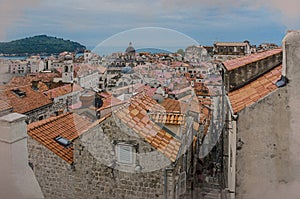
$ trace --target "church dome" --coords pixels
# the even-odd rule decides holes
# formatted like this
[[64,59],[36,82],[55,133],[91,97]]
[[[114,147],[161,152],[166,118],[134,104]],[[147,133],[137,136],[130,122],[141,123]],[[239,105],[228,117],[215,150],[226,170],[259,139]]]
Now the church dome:
[[133,46],[132,47],[132,43],[130,42],[128,47],[127,48],[125,52],[128,53],[135,53],[136,52]]

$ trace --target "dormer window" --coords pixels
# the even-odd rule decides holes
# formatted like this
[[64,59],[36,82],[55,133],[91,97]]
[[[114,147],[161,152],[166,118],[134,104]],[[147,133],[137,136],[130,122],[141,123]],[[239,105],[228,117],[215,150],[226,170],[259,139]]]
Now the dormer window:
[[19,89],[14,89],[11,91],[19,97],[25,97],[26,96],[26,92],[24,92]]
[[69,140],[61,136],[56,136],[58,137],[54,138],[57,143],[58,141],[58,143],[66,148],[68,148],[72,146],[72,142]]

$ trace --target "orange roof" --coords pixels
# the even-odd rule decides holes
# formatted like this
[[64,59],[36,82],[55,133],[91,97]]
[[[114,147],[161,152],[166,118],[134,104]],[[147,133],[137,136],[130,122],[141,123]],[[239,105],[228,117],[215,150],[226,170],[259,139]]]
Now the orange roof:
[[172,112],[175,113],[182,113],[182,110],[180,102],[177,100],[172,99],[168,98],[167,98],[160,104],[163,108],[164,106],[165,111],[168,113]]
[[[44,92],[50,89],[48,87],[44,82],[48,82],[52,80],[49,80],[56,75],[55,74],[51,75],[44,74],[46,75],[36,75],[24,76],[26,77],[21,76],[13,77],[8,84],[10,86],[18,86],[31,85],[33,81],[38,81],[38,89],[40,92]],[[43,79],[44,78],[46,79]]]
[[1,100],[0,101],[0,112],[3,111],[5,111],[14,108],[6,102],[7,101]]
[[157,105],[157,102],[148,96],[143,94],[133,97],[127,105],[114,112],[115,116],[118,118],[126,125],[130,128],[153,147],[162,153],[173,162],[176,161],[177,156],[181,143],[179,140],[168,133],[152,121],[150,119],[147,114],[153,106]]
[[194,91],[197,97],[198,96],[211,96],[210,90],[209,89],[205,84],[201,82],[198,82],[194,84]]
[[225,61],[224,60],[223,64],[228,71],[233,70],[240,67],[257,61],[262,60],[273,55],[277,54],[282,53],[282,49],[280,48],[276,48],[278,49],[273,49],[271,50],[258,53],[253,54],[239,58],[234,59]]
[[103,99],[103,102],[102,106],[96,111],[99,111],[110,108],[121,105],[122,104],[126,103],[111,95],[109,96],[106,97],[108,98]]
[[36,73],[38,74],[23,76],[16,76],[11,79],[9,83],[9,84],[18,86],[22,85],[26,85],[31,84],[32,81],[52,82],[52,81],[55,77],[59,77],[61,76],[57,73]]
[[[4,100],[5,101],[13,107],[13,111],[19,113],[24,114],[28,112],[44,106],[52,104],[52,101],[50,100],[44,95],[38,91],[33,90],[28,84],[27,86],[23,86],[6,88],[6,89],[0,92],[0,99]],[[17,89],[20,91],[25,93],[25,95],[21,97],[12,91]]]
[[240,111],[246,107],[251,105],[258,101],[273,91],[277,88],[275,84],[279,78],[280,80],[281,74],[282,66],[278,66],[262,76],[241,88],[237,90],[233,91],[229,93],[229,97],[234,113],[236,113]]
[[207,106],[211,106],[212,104],[212,100],[209,98],[199,98],[199,101],[202,105]]
[[56,98],[60,96],[61,96],[74,92],[78,91],[82,91],[83,90],[79,85],[75,84],[71,85],[73,84],[67,84],[63,86],[62,86],[49,90],[43,93],[50,99],[52,98]]
[[66,113],[61,115],[32,123],[28,125],[27,129],[28,131],[28,135],[43,145],[70,164],[73,163],[73,146],[67,148],[58,143],[55,139],[56,137],[61,136],[67,140],[72,141],[77,138],[86,131],[87,131],[92,124],[87,120],[75,113]]

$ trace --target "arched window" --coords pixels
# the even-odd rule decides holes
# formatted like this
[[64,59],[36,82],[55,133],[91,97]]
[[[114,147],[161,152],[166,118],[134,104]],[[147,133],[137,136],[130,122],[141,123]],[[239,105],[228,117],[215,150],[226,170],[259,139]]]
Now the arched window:
[[65,66],[64,68],[64,72],[70,72],[68,70],[68,66]]

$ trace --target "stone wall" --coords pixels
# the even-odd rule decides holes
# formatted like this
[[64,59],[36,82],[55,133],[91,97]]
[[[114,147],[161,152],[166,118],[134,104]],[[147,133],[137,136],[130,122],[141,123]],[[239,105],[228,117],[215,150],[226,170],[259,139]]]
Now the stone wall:
[[52,109],[52,104],[50,105],[48,105],[44,107],[41,107],[32,111],[25,113],[26,117],[27,115],[28,117],[27,121],[30,123],[37,121],[41,120],[39,119],[44,119],[50,117],[54,112],[53,107]]
[[300,124],[300,94],[299,90],[300,78],[300,69],[299,65],[300,61],[300,31],[292,31],[287,34],[283,41],[283,73],[289,81],[285,87],[280,88],[262,100],[247,108],[239,113],[237,135],[237,166],[237,184],[236,195],[238,199],[253,199],[257,198],[272,199],[280,199],[284,198],[293,199],[298,199],[300,194],[300,160],[299,156],[300,150],[299,132]]
[[[29,138],[28,142],[29,156],[29,162],[32,163],[34,172],[46,198],[58,198],[62,199],[77,198],[119,199],[126,198],[130,199],[151,198],[164,198],[165,166],[170,164],[165,157],[155,152],[149,144],[139,139],[125,129],[120,130],[113,117],[111,117],[84,134],[73,142],[74,152],[74,164],[70,165],[46,148],[34,140]],[[138,152],[146,154],[154,152],[148,158],[145,154],[142,160],[140,156],[138,158],[143,169],[150,169],[148,172],[135,173],[133,169],[131,172],[122,172],[122,167],[117,165],[110,165],[115,158],[115,151],[113,147],[114,140],[119,140],[135,142],[138,146]],[[179,163],[177,168],[173,169],[167,173],[167,186],[168,198],[172,198],[175,191],[176,176],[179,172],[181,167]],[[155,168],[149,167],[147,168],[147,164],[156,166]]]
[[232,91],[241,87],[248,83],[257,78],[261,75],[265,73],[276,66],[280,65],[282,62],[282,53],[278,53],[265,59],[254,62],[246,65],[226,72],[225,77],[225,82],[227,82],[227,91]]
[[281,88],[271,94],[262,100],[247,108],[240,112],[237,122],[237,145],[236,174],[236,199],[247,199],[264,198],[266,191],[276,190],[280,184],[286,184],[289,180],[289,166],[290,162],[289,151],[289,137],[287,133],[285,133],[289,128],[288,123],[290,118],[287,111],[289,108],[287,105],[288,98],[286,88]]

